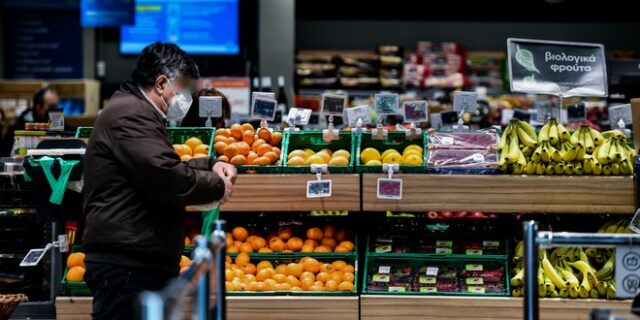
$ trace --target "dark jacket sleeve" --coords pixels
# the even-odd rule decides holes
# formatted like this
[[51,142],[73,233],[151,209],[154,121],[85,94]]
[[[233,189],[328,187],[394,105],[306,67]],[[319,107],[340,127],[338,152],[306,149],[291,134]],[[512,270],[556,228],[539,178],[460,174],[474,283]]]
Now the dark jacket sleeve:
[[224,194],[224,181],[215,173],[210,170],[199,170],[180,160],[168,140],[166,130],[158,120],[153,118],[154,115],[143,113],[119,118],[117,124],[113,123],[111,127],[114,155],[125,168],[133,181],[147,197],[162,203],[181,206],[208,203],[221,199]]
[[198,158],[187,161],[187,164],[192,168],[196,170],[211,170],[217,161],[215,158],[211,157],[208,157],[204,158]]

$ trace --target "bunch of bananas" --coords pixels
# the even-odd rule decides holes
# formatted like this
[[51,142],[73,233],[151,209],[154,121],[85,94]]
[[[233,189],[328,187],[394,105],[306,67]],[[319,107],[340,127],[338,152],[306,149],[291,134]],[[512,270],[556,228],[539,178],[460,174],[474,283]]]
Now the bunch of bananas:
[[555,118],[550,118],[548,122],[544,124],[537,135],[534,129],[527,122],[516,119],[512,119],[501,137],[498,148],[501,152],[497,167],[501,172],[514,174],[577,175],[589,174],[596,175],[629,175],[633,173],[632,159],[636,153],[634,149],[629,146],[627,138],[618,129],[601,133],[587,125],[582,126],[572,134]]

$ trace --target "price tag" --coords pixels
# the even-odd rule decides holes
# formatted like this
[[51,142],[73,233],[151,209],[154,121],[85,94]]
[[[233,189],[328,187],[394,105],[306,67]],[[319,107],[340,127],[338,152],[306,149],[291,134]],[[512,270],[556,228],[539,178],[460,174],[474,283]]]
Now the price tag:
[[423,122],[427,120],[427,101],[423,100],[417,101],[408,101],[403,103],[404,117],[404,122],[409,123]]
[[438,274],[439,268],[437,267],[427,267],[426,275],[429,276],[437,276]]
[[375,102],[375,109],[378,116],[395,114],[399,114],[399,98],[398,94],[377,94],[374,96]]
[[430,276],[420,276],[419,279],[419,283],[422,284],[436,284],[437,282],[437,281],[436,277]]
[[387,253],[392,251],[392,245],[388,244],[384,244],[386,245],[377,245],[375,248],[375,252],[378,253]]
[[396,179],[378,178],[377,183],[377,199],[394,200],[398,200],[402,199],[403,187],[403,183],[402,179]]
[[354,127],[357,125],[358,119],[361,119],[363,125],[371,124],[371,115],[369,106],[365,105],[364,106],[360,106],[346,109],[347,115],[348,124],[350,127]]
[[567,106],[567,115],[568,121],[574,122],[586,120],[586,109],[584,103],[580,103],[576,104]]
[[419,292],[428,293],[436,293],[438,291],[437,288],[438,287],[421,287],[419,290]]
[[403,293],[407,292],[405,287],[399,287],[391,286],[389,287],[388,288],[388,292]]
[[477,109],[477,100],[478,94],[475,92],[470,92],[460,91],[458,92],[454,92],[453,103],[453,110],[458,113],[464,110],[464,112],[474,113]]
[[505,126],[509,124],[509,123],[512,119],[514,114],[514,109],[511,109],[505,108],[501,110],[501,125]]
[[468,292],[470,293],[483,294],[485,293],[485,289],[484,287],[470,286],[468,288]]
[[629,104],[624,104],[622,105],[613,106],[608,108],[609,118],[612,128],[616,128],[620,126],[616,125],[621,121],[626,125],[632,124],[632,120],[631,105]]
[[65,121],[64,116],[64,109],[60,108],[54,108],[56,109],[52,109],[48,110],[49,123],[50,125],[49,130],[52,131],[64,131],[64,125]]
[[386,283],[390,282],[390,277],[391,276],[387,275],[375,274],[377,275],[373,275],[372,280],[374,282],[379,282]]
[[430,127],[434,129],[441,129],[443,126],[442,118],[440,113],[434,113],[430,114]]
[[483,254],[483,250],[481,249],[466,249],[466,251],[465,251],[467,255],[481,255]]
[[454,138],[449,136],[446,136],[441,138],[441,143],[444,145],[453,145],[454,143]]
[[47,248],[39,248],[37,249],[31,249],[27,254],[22,260],[20,263],[21,268],[22,267],[27,267],[36,266],[45,254],[47,250]]
[[437,240],[436,243],[436,247],[443,247],[452,248],[453,244],[453,242],[451,241],[443,241]]
[[616,298],[631,298],[636,296],[640,291],[640,247],[636,246],[617,246],[615,254],[615,274]]
[[293,123],[296,125],[307,125],[309,122],[311,115],[312,111],[311,109],[297,108],[291,108],[288,114],[288,118],[287,122],[289,119],[293,119]]
[[62,234],[64,235],[58,235],[58,246],[61,253],[65,253],[69,251],[69,247],[66,234]]
[[222,97],[218,96],[199,96],[199,116],[202,118],[218,118],[222,117]]
[[465,269],[467,271],[483,271],[483,265],[481,264],[466,264]]
[[331,197],[332,193],[332,180],[312,180],[307,182],[307,198],[316,198]]
[[484,156],[482,154],[478,153],[474,153],[472,156],[472,160],[475,162],[484,162],[485,160]]
[[381,274],[389,274],[391,269],[390,266],[379,266],[378,273]]
[[450,248],[436,248],[435,253],[438,254],[452,254],[452,249]]
[[253,100],[253,104],[251,110],[251,119],[258,119],[270,121],[273,121],[275,117],[277,102],[275,99],[266,98],[262,97],[257,97]]
[[321,112],[326,114],[337,115],[342,116],[344,112],[346,105],[346,96],[343,95],[325,94],[322,97]]
[[467,278],[465,279],[465,283],[468,285],[480,285],[484,284],[483,279],[484,278],[476,277],[474,278]]
[[536,111],[536,120],[541,123],[546,123],[547,119],[553,117],[559,120],[561,119],[561,112],[559,106],[552,104],[548,102],[535,102],[534,104]]
[[488,241],[483,241],[483,247],[498,247],[500,246],[500,242],[498,241],[490,241],[486,240]]

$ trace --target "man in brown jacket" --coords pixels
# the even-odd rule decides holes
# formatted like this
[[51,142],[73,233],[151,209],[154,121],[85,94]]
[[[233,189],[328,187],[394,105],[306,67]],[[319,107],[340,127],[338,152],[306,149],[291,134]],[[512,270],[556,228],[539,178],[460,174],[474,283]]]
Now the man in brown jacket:
[[175,45],[156,42],[143,50],[132,73],[132,81],[123,83],[121,89],[113,95],[96,121],[86,152],[84,168],[84,210],[86,218],[83,240],[86,256],[86,281],[93,294],[93,319],[133,319],[138,312],[138,294],[145,290],[157,290],[163,288],[169,279],[178,275],[178,266],[184,243],[184,206],[226,201],[230,195],[233,182],[237,174],[235,167],[209,158],[200,158],[185,162],[181,161],[169,141],[166,126],[167,120],[179,120],[189,108],[191,95],[188,91],[199,75],[198,68],[190,57]]

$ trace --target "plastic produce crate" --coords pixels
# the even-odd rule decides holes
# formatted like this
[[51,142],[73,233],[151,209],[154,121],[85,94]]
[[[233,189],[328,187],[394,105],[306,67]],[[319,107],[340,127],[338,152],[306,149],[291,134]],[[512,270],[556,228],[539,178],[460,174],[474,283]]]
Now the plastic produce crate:
[[507,253],[509,252],[508,241],[503,239],[489,238],[482,239],[478,238],[462,238],[449,236],[435,237],[421,237],[414,235],[408,235],[384,239],[378,238],[374,240],[372,236],[368,237],[367,256],[384,257],[424,258],[447,259],[464,259],[468,260],[479,259],[507,259]]
[[65,266],[65,270],[61,282],[61,293],[66,296],[92,296],[91,292],[87,285],[85,281],[74,282],[65,280],[68,270]]
[[395,149],[402,154],[402,152],[408,145],[415,144],[423,148],[423,164],[420,166],[416,166],[400,165],[400,173],[426,173],[426,165],[427,145],[426,132],[423,131],[421,138],[411,140],[407,140],[404,132],[396,131],[389,131],[387,140],[373,140],[370,132],[363,133],[358,136],[355,163],[355,167],[358,173],[382,173],[382,166],[367,166],[362,163],[360,155],[363,150],[369,147],[372,147],[378,150],[381,154],[388,149]]
[[[286,138],[286,136],[288,133],[280,131],[274,131],[279,132],[283,134],[282,142],[280,146],[281,153],[280,158],[275,165],[260,166],[256,165],[241,165],[236,167],[239,173],[247,173],[254,174],[252,173],[267,174],[273,174],[282,173],[282,167],[281,163],[284,153],[284,149]],[[213,150],[216,157],[218,156]]]
[[311,131],[290,132],[285,137],[285,147],[281,158],[284,173],[311,173],[309,165],[295,166],[288,166],[287,163],[288,154],[295,149],[310,149],[316,152],[326,148],[335,151],[339,149],[343,149],[349,151],[351,155],[348,166],[327,166],[330,173],[354,173],[355,145],[355,138],[351,131],[339,131],[339,139],[328,142],[324,141],[323,137],[322,130],[309,130]]

